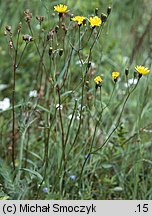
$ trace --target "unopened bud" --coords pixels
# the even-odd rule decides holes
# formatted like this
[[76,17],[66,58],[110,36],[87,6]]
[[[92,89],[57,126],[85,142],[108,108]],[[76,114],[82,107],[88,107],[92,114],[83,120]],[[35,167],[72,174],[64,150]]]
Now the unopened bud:
[[91,62],[89,62],[88,65],[88,70],[91,66]]
[[101,18],[102,22],[106,22],[107,18],[107,15],[103,13],[101,13]]
[[49,56],[53,55],[52,54],[53,48],[51,46],[49,49]]
[[63,49],[60,49],[59,52],[59,56],[62,56],[63,54]]
[[134,71],[134,79],[137,78],[137,73],[138,72]]
[[83,20],[83,25],[86,25],[86,19]]
[[98,16],[98,8],[96,8],[95,11],[95,15]]
[[129,73],[129,69],[127,67],[125,70],[125,74],[127,77]]
[[87,79],[86,84],[87,88],[89,85],[89,81]]
[[70,14],[70,19],[74,17],[74,14]]
[[4,31],[4,36],[7,36],[7,31]]
[[107,9],[107,12],[108,16],[109,16],[111,12],[111,8],[110,5]]

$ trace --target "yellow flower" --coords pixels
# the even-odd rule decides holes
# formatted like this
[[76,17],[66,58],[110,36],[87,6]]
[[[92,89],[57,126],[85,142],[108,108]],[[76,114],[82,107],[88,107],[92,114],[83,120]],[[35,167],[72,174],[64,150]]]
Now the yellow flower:
[[97,78],[96,76],[94,80],[96,84],[96,89],[99,87],[101,87],[101,84],[103,80],[102,80],[101,76],[97,76]]
[[90,26],[93,27],[100,26],[102,22],[100,18],[97,16],[93,16],[95,17],[90,17],[89,22],[90,22]]
[[119,72],[112,72],[112,77],[115,82],[116,82],[120,74]]
[[149,69],[143,66],[136,66],[135,68],[138,73],[142,75],[145,75],[149,73],[151,71]]
[[55,6],[54,7],[54,11],[57,11],[59,13],[63,13],[67,12],[67,6],[65,5],[60,4]]
[[86,18],[82,16],[76,16],[72,18],[71,19],[71,20],[77,22],[79,26],[80,25],[85,23],[84,22]]

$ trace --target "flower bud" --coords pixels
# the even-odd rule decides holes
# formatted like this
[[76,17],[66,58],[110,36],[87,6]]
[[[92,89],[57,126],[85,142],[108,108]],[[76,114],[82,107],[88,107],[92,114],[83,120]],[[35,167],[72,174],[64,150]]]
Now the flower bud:
[[107,9],[107,12],[108,16],[109,16],[111,12],[111,8],[110,5]]
[[59,56],[62,56],[63,54],[63,49],[60,49],[59,52]]
[[53,48],[51,47],[49,47],[49,56],[53,55],[52,54]]
[[96,8],[95,11],[95,15],[98,16],[98,8]]
[[125,74],[127,77],[129,73],[129,69],[127,67],[125,70]]
[[134,71],[134,79],[137,78],[137,73],[138,72]]
[[5,27],[8,32],[11,32],[12,29],[11,26],[7,26]]
[[88,70],[91,66],[91,62],[89,62],[87,66],[88,66]]
[[102,22],[106,22],[107,18],[107,15],[103,13],[101,13],[101,18]]

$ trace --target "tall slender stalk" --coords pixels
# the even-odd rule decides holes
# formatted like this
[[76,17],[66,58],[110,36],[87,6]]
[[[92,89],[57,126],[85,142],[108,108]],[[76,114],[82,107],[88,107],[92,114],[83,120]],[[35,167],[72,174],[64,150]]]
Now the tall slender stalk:
[[19,23],[18,27],[17,40],[16,44],[15,53],[13,65],[13,81],[12,96],[12,120],[13,118],[12,123],[12,158],[13,168],[15,171],[15,107],[14,109],[15,103],[15,95],[16,81],[16,77],[17,63],[18,47],[20,33],[21,27]]

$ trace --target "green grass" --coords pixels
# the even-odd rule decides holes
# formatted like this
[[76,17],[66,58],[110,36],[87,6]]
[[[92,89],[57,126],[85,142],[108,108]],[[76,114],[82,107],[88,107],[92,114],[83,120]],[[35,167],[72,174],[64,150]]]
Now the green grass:
[[[142,77],[137,85],[133,85],[129,90],[125,87],[126,81],[125,69],[129,68],[128,79],[134,78],[135,65],[143,65],[151,70],[151,56],[150,17],[152,6],[149,1],[113,0],[79,1],[63,1],[74,15],[92,16],[95,12],[95,7],[99,9],[98,13],[99,17],[101,12],[106,14],[108,5],[112,7],[112,12],[103,26],[99,35],[100,27],[91,32],[88,22],[86,26],[81,26],[79,36],[79,28],[75,26],[68,16],[64,19],[65,25],[68,29],[66,35],[59,21],[57,13],[53,14],[53,6],[62,2],[56,1],[23,1],[19,0],[13,1],[0,1],[0,24],[1,28],[0,35],[0,102],[7,96],[13,102],[13,65],[16,57],[18,67],[14,69],[15,77],[14,114],[14,149],[12,145],[13,141],[13,111],[11,106],[6,110],[0,110],[0,199],[152,199],[152,157],[151,153],[152,149],[151,135],[152,131],[152,121],[151,117],[152,107],[152,78],[151,73]],[[5,37],[4,32],[7,25],[12,26],[12,34],[14,46],[18,47],[16,55],[15,50],[9,48],[9,31]],[[25,9],[30,9],[32,16],[30,24],[32,32],[25,20],[24,13]],[[102,87],[96,90],[94,79],[99,74],[103,79]],[[111,77],[113,71],[120,71],[120,80],[115,84]],[[52,40],[47,40],[48,34],[59,24],[58,34],[54,33]],[[22,36],[27,34],[31,35],[33,40],[27,44],[23,40]],[[38,96],[34,98],[29,98],[29,92],[34,89],[38,91]],[[35,16],[46,16],[40,27]],[[17,40],[17,31],[19,22],[22,22],[21,32]],[[53,53],[49,56],[49,47],[53,47]],[[15,161],[11,160],[13,150],[15,154]],[[62,104],[62,109],[57,109],[57,104]],[[58,55],[63,48],[63,56]],[[90,47],[95,41],[93,48],[90,52]],[[85,60],[85,64],[77,63]],[[92,66],[88,66],[91,60]],[[130,93],[132,88],[136,88]]]

